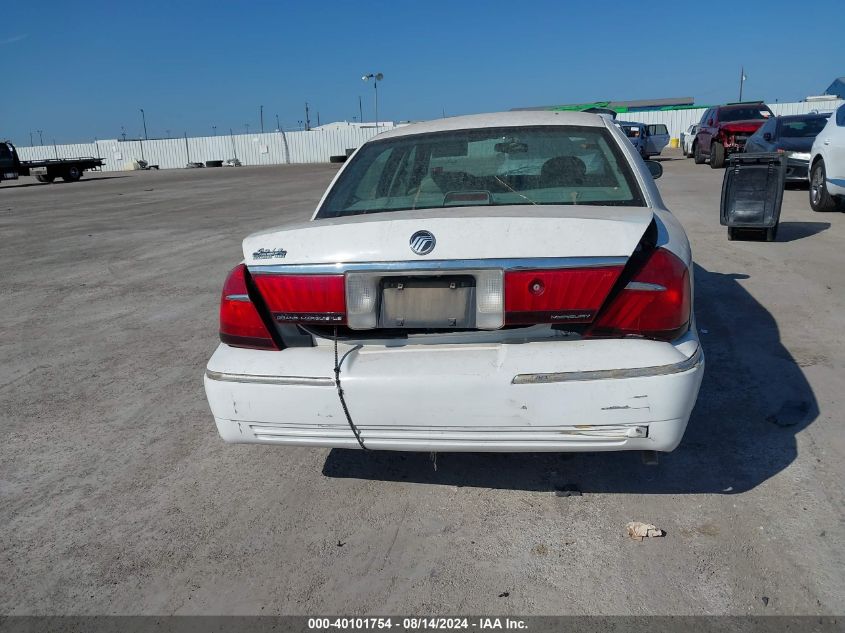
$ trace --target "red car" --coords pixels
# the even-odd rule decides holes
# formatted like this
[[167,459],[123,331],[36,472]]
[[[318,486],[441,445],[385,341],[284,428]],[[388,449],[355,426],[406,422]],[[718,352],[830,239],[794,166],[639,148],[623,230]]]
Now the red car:
[[696,164],[702,164],[709,158],[711,167],[715,169],[724,167],[728,154],[741,152],[748,138],[753,134],[770,118],[775,116],[768,106],[761,102],[742,102],[712,107],[706,110],[701,119],[692,150]]

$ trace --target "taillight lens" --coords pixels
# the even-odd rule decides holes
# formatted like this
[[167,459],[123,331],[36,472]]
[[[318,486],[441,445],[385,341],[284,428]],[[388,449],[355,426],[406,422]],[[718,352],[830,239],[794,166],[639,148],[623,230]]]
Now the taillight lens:
[[568,323],[582,323],[592,321],[621,272],[623,267],[608,267],[550,270],[519,270],[505,273],[505,324]]
[[273,317],[277,322],[286,323],[321,324],[341,325],[346,323],[346,308],[344,275],[296,275],[254,274],[253,280]]
[[256,307],[249,298],[246,277],[248,273],[245,264],[240,264],[230,272],[224,284],[221,300],[220,311],[220,326],[219,333],[221,341],[232,346],[250,348],[279,350],[278,346],[274,342]]
[[598,337],[631,335],[660,340],[672,340],[685,332],[689,325],[691,295],[689,269],[676,255],[665,249],[659,248],[652,253],[644,266],[599,316],[586,335]]

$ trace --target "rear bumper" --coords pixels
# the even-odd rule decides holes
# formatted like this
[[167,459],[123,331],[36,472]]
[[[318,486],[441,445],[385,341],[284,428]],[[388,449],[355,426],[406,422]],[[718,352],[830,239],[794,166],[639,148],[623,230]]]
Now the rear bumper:
[[[698,342],[691,333],[674,344],[637,340],[556,341],[515,344],[368,346],[351,351],[343,363],[341,381],[349,411],[368,449],[421,451],[548,451],[673,450],[682,438],[700,386],[705,362]],[[293,348],[276,353],[219,346],[209,363],[204,380],[207,396],[221,437],[228,442],[358,448],[341,406],[333,376],[333,350],[329,347]]]
[[799,160],[788,158],[785,177],[786,181],[791,182],[806,182],[808,179],[808,169],[809,161]]

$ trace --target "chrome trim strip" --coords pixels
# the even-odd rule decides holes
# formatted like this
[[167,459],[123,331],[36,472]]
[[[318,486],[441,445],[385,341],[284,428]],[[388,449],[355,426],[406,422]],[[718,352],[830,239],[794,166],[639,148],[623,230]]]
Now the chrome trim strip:
[[666,287],[659,284],[644,282],[630,281],[624,288],[628,290],[653,291],[665,291]]
[[649,377],[669,375],[688,371],[700,365],[704,358],[700,344],[690,357],[677,363],[667,365],[637,368],[586,371],[578,372],[545,373],[535,374],[518,374],[512,379],[512,384],[542,384],[564,382]]
[[247,294],[229,294],[231,295],[226,295],[225,299],[227,300],[247,302],[251,301]]
[[391,261],[377,262],[354,262],[336,263],[247,265],[251,273],[334,274],[355,271],[383,272],[422,271],[432,272],[471,269],[502,269],[507,270],[581,268],[616,266],[624,266],[629,258],[621,256],[617,257],[596,256],[592,257],[476,259]]
[[334,378],[326,377],[275,376],[258,375],[238,374],[219,372],[210,370],[206,370],[205,376],[211,380],[223,382],[266,384],[296,386],[308,386],[335,387]]

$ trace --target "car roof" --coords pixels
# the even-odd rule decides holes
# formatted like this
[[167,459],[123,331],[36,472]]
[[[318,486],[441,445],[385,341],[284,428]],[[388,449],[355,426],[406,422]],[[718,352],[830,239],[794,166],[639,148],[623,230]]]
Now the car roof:
[[760,101],[756,101],[754,102],[740,102],[721,105],[716,107],[721,110],[724,109],[737,109],[753,107],[766,107],[768,110],[768,106],[764,102]]
[[829,118],[832,113],[806,113],[802,114],[784,115],[777,117],[779,121],[780,120],[803,120],[821,118]]
[[605,119],[599,115],[581,112],[559,111],[510,111],[452,117],[415,123],[385,132],[374,138],[379,140],[412,135],[458,130],[500,127],[553,126],[572,126],[605,127]]

